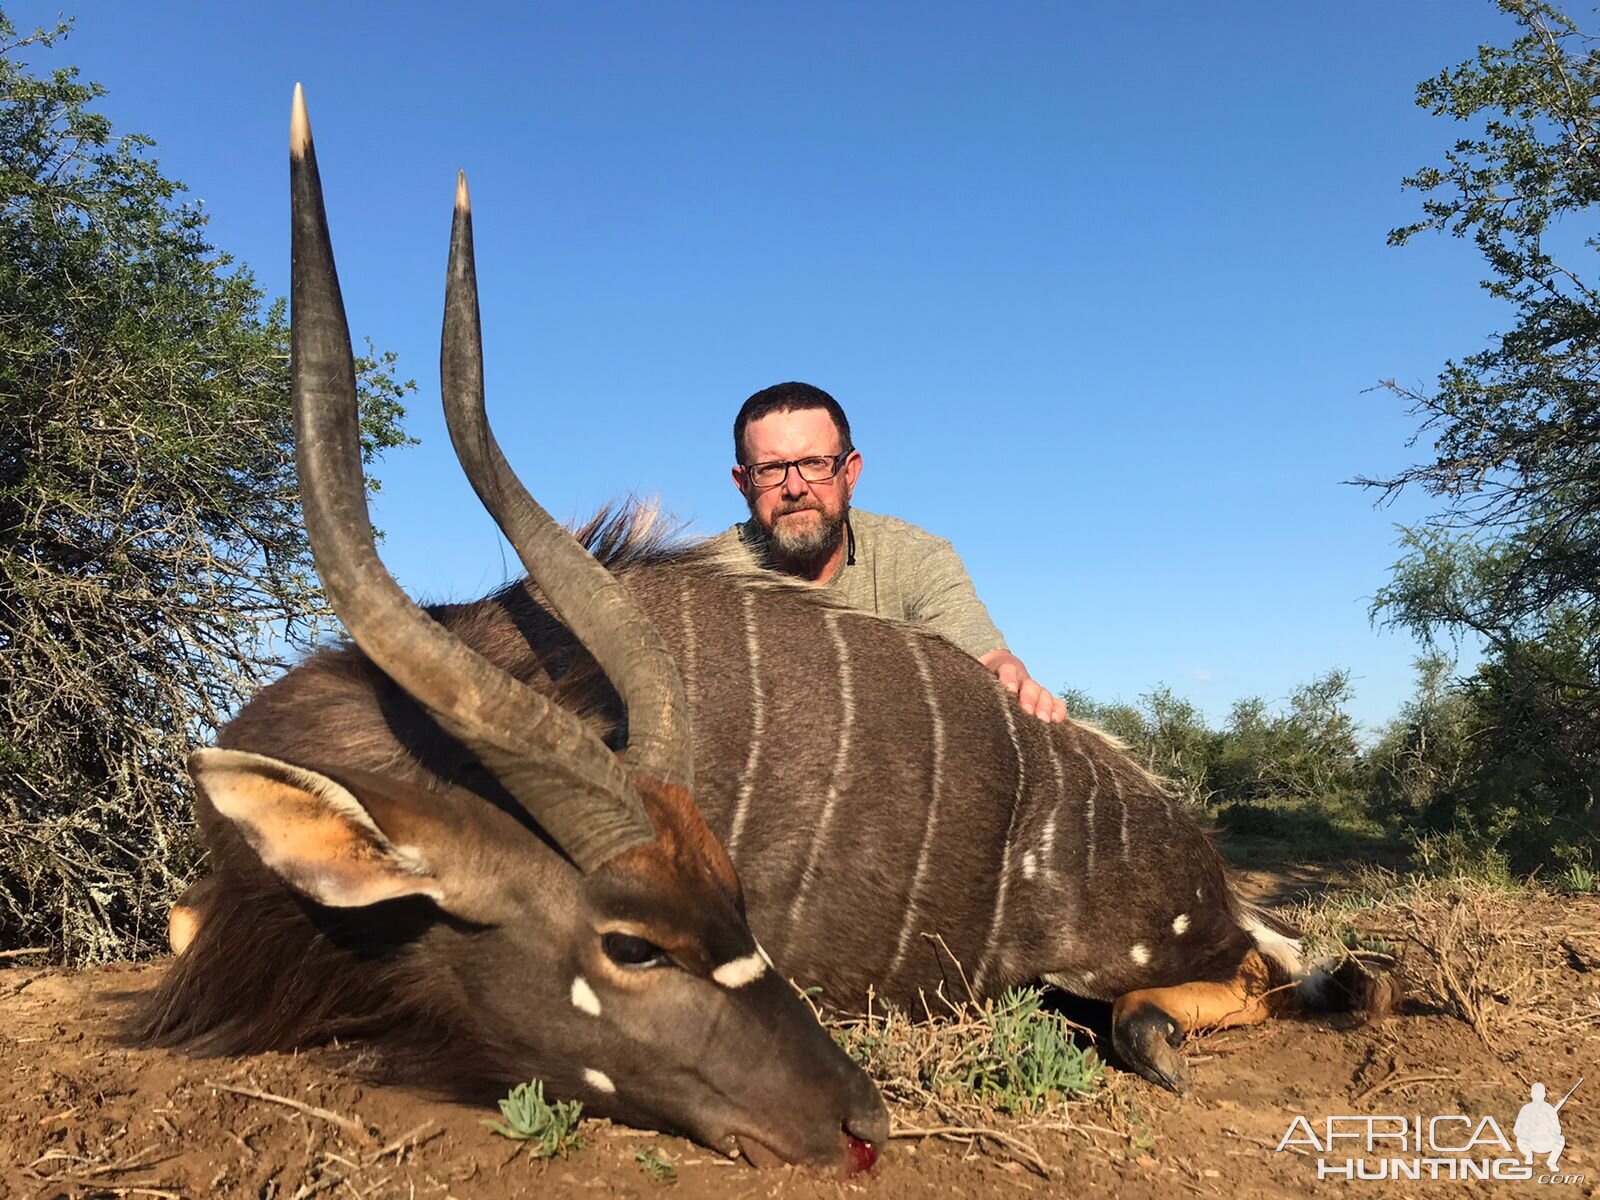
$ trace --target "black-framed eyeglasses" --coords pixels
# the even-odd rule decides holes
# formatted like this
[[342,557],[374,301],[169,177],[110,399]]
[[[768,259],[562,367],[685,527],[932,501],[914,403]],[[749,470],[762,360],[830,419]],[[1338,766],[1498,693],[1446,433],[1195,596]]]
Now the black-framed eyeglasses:
[[753,487],[764,490],[782,484],[791,468],[797,469],[803,480],[809,483],[823,483],[835,477],[854,450],[847,450],[833,456],[811,456],[797,460],[776,461],[742,464],[746,477]]

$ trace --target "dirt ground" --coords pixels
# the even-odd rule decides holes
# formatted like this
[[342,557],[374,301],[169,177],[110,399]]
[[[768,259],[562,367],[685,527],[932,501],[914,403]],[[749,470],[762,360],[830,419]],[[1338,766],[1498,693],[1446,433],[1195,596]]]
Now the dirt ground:
[[[441,1104],[398,1087],[364,1085],[371,1067],[357,1046],[211,1062],[124,1048],[114,1039],[120,1011],[160,976],[161,963],[71,972],[13,967],[0,971],[0,1197],[419,1197],[702,1196],[715,1198],[873,1194],[888,1197],[1063,1195],[1278,1197],[1538,1194],[1555,1197],[1600,1196],[1600,898],[1532,894],[1500,902],[1443,894],[1419,902],[1353,903],[1350,923],[1378,937],[1417,931],[1407,957],[1419,976],[1405,1013],[1364,1026],[1346,1018],[1286,1021],[1208,1036],[1189,1048],[1194,1094],[1179,1099],[1113,1068],[1096,1096],[1030,1120],[1000,1118],[963,1126],[985,1132],[896,1136],[873,1174],[844,1185],[794,1169],[758,1171],[680,1140],[588,1121],[585,1146],[567,1159],[540,1162],[481,1126],[487,1112]],[[1328,1116],[1383,1114],[1493,1116],[1508,1139],[1531,1082],[1544,1081],[1553,1102],[1583,1075],[1586,1080],[1559,1114],[1567,1141],[1559,1169],[1582,1182],[1317,1182],[1318,1152],[1305,1142],[1277,1150],[1296,1114],[1321,1138]],[[897,1130],[938,1129],[951,1122],[895,1104]],[[670,1164],[673,1179],[655,1179],[639,1156]],[[1341,1166],[1352,1150],[1324,1155]]]

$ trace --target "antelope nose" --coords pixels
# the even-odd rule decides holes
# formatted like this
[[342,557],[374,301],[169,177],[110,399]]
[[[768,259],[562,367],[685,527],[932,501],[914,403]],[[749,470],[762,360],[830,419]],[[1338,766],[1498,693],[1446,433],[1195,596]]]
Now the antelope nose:
[[881,1148],[887,1143],[889,1136],[889,1118],[887,1108],[874,1087],[868,1095],[861,1096],[841,1128],[842,1155],[840,1178],[848,1178],[860,1172],[870,1171],[876,1162]]
[[842,1160],[838,1174],[840,1181],[847,1180],[860,1173],[872,1171],[878,1157],[878,1149],[875,1143],[860,1140],[848,1133],[840,1133],[844,1143]]

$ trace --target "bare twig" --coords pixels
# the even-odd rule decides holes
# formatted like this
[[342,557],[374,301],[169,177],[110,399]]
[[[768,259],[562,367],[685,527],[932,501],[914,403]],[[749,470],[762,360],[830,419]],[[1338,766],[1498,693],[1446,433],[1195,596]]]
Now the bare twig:
[[1049,1168],[1027,1144],[1009,1135],[991,1128],[975,1126],[944,1125],[927,1127],[899,1127],[891,1131],[890,1138],[935,1137],[950,1139],[965,1138],[985,1138],[997,1143],[1008,1151],[1019,1161],[1040,1176],[1048,1180],[1052,1178]]
[[338,1126],[350,1133],[359,1140],[369,1144],[374,1140],[371,1134],[361,1122],[334,1112],[293,1099],[252,1088],[241,1087],[205,1080],[204,1085],[219,1090],[259,1100],[280,1104]]
[[158,1200],[185,1200],[183,1193],[165,1190],[155,1185],[117,1184],[108,1184],[101,1180],[90,1177],[74,1177],[63,1175],[50,1177],[42,1182],[89,1188],[95,1195],[138,1196],[154,1197]]
[[960,977],[967,994],[967,998],[970,1003],[976,1006],[979,1002],[960,960],[950,949],[941,934],[924,932],[921,936],[930,941],[937,942],[956,969]]
[[[441,1129],[434,1129],[425,1136],[421,1135],[433,1125],[433,1121],[429,1120],[423,1122],[395,1139],[376,1152],[373,1158],[374,1163],[392,1153],[397,1155],[407,1148],[408,1144],[419,1145],[443,1133]],[[629,1130],[630,1135],[634,1131]]]
[[1404,1076],[1399,1076],[1392,1070],[1388,1076],[1351,1097],[1350,1103],[1354,1104],[1385,1091],[1415,1083],[1433,1081],[1455,1081],[1460,1077],[1453,1073],[1427,1073]]

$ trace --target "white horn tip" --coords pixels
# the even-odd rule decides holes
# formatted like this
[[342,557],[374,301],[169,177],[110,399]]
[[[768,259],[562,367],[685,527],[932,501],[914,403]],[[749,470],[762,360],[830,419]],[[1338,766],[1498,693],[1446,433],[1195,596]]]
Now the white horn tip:
[[297,82],[294,89],[292,108],[290,138],[290,154],[297,158],[304,158],[311,141],[310,125],[302,85]]
[[458,178],[455,201],[456,210],[470,213],[471,208],[466,175],[464,171],[458,171]]

